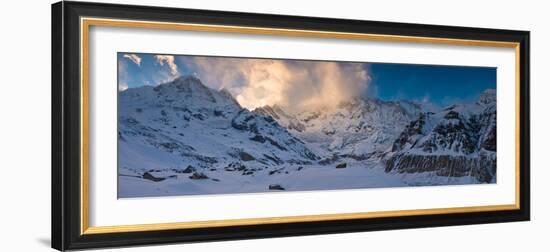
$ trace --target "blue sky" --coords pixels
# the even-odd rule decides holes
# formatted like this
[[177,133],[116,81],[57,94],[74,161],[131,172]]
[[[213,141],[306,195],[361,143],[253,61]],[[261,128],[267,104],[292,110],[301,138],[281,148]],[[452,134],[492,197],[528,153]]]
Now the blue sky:
[[357,95],[377,97],[383,100],[412,100],[420,102],[427,102],[442,106],[457,102],[475,100],[480,93],[489,88],[496,88],[496,68],[400,64],[374,63],[356,63],[289,60],[253,59],[241,58],[194,56],[183,56],[129,53],[118,53],[118,74],[119,90],[147,85],[153,86],[170,81],[181,75],[196,75],[208,86],[214,89],[224,88],[230,91],[244,107],[252,107],[275,103],[285,104],[290,106],[319,105],[317,101],[341,101]]
[[384,100],[388,100],[405,99],[418,101],[427,100],[439,105],[446,105],[458,101],[475,99],[483,91],[490,88],[496,88],[496,68],[480,67],[443,66],[429,65],[397,64],[391,64],[369,63],[371,82],[373,87],[374,95]]

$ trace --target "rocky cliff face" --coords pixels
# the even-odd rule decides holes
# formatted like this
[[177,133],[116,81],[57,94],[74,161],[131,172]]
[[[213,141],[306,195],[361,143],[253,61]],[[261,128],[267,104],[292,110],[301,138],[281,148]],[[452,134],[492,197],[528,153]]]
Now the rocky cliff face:
[[385,172],[410,173],[432,172],[440,176],[456,177],[471,176],[482,182],[491,182],[495,180],[496,166],[496,99],[494,90],[489,90],[482,94],[478,102],[474,104],[463,104],[450,106],[436,113],[422,113],[418,118],[407,125],[394,142],[391,151],[385,154]]

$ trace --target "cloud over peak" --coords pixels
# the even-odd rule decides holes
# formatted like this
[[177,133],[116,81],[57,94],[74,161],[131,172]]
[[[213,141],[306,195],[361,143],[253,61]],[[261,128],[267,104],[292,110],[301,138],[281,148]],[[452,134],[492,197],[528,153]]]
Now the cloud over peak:
[[184,61],[186,66],[195,71],[198,77],[211,87],[228,89],[242,106],[251,109],[267,105],[279,105],[291,110],[330,108],[334,107],[343,101],[362,94],[366,91],[369,79],[364,63],[351,63],[316,61],[263,59],[229,58],[213,57],[187,57]]
[[170,55],[155,55],[156,62],[162,66],[163,66],[166,64],[170,69],[170,73],[175,76],[176,75],[178,74],[178,68],[174,61],[175,60],[174,56]]

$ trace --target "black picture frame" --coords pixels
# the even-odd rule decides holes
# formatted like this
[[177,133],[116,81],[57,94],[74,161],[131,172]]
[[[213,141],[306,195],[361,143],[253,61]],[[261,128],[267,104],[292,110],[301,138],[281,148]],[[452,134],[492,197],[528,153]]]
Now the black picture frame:
[[[244,239],[383,230],[520,221],[528,221],[530,217],[530,148],[529,42],[530,36],[528,31],[521,31],[383,22],[247,13],[111,4],[71,2],[66,1],[52,4],[52,164],[52,187],[51,216],[52,247],[59,250],[66,250],[165,243]],[[519,209],[506,210],[403,216],[376,218],[280,223],[276,224],[244,225],[219,227],[106,233],[100,234],[82,234],[81,211],[81,150],[80,69],[80,38],[81,33],[80,17],[94,17],[165,22],[174,22],[305,30],[407,36],[472,40],[486,40],[518,43],[519,49],[519,152]]]

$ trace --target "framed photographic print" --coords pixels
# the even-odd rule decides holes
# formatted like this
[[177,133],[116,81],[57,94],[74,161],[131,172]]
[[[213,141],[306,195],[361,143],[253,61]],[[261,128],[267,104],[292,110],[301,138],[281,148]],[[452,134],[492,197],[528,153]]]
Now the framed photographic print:
[[64,1],[52,5],[52,248],[63,250],[162,243],[239,239],[517,221],[529,221],[529,31],[520,31],[258,14]]

